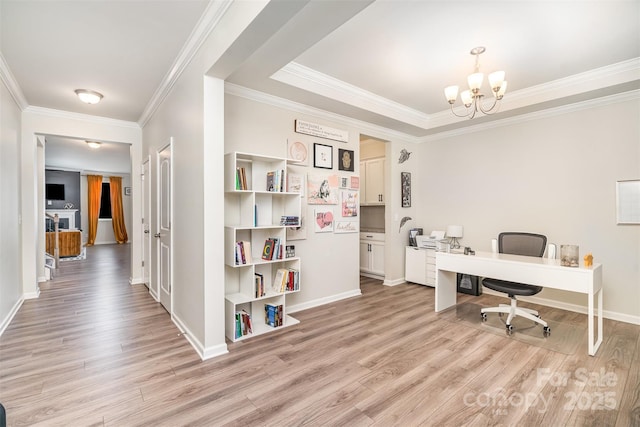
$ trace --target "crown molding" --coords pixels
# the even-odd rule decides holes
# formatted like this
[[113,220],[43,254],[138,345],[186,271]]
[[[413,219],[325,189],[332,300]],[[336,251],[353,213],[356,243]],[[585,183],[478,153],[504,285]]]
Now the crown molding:
[[380,96],[297,63],[291,62],[272,75],[271,78],[285,84],[293,86],[307,91],[379,114],[406,123],[425,129],[430,127],[430,120],[429,115],[401,104]]
[[219,22],[222,17],[233,2],[233,0],[226,0],[222,1],[210,1],[201,17],[188,39],[185,43],[169,71],[162,80],[162,82],[155,92],[138,120],[139,127],[144,127],[167,96],[181,75],[192,60],[206,39]]
[[360,130],[360,132],[378,138],[398,142],[417,143],[421,141],[420,138],[362,121],[354,119],[299,103],[244,87],[231,83],[225,82],[225,93],[231,95],[240,97],[265,104],[275,107],[294,111],[311,116],[324,119],[337,124],[354,127]]
[[28,106],[22,111],[25,113],[40,115],[53,118],[59,118],[73,120],[77,120],[98,125],[103,125],[134,129],[139,130],[142,128],[135,122],[115,119],[99,116],[71,112],[41,107]]
[[21,89],[12,73],[1,52],[0,53],[0,78],[6,87],[19,108],[23,110],[28,107],[28,103]]
[[640,99],[640,89],[602,97],[551,108],[493,121],[442,132],[427,136],[419,139],[419,142],[429,142],[462,135],[469,134],[490,129],[502,127],[544,118],[552,117],[579,111]]
[[[457,117],[447,110],[428,115],[321,73],[297,63],[291,62],[270,77],[275,80],[319,95],[382,115],[426,130],[462,122],[469,119]],[[509,93],[501,102],[501,108],[503,112],[578,94],[584,92],[637,80],[640,73],[640,58],[633,58],[629,60],[588,71],[550,82]],[[464,114],[464,108],[459,106],[460,111]]]

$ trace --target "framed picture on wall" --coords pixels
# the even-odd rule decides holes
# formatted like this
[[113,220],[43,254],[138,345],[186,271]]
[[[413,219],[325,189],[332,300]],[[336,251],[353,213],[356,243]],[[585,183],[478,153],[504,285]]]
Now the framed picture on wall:
[[411,174],[408,172],[401,172],[401,206],[404,208],[411,207]]
[[314,167],[318,168],[333,169],[333,146],[318,143],[314,143]]
[[354,172],[354,151],[350,150],[343,149],[339,149],[339,155],[338,160],[339,166],[339,170]]

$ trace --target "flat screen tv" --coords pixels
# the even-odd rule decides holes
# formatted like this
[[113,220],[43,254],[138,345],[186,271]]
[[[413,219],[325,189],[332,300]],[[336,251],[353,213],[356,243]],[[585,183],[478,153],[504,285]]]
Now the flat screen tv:
[[46,184],[46,200],[65,200],[65,188],[64,184]]

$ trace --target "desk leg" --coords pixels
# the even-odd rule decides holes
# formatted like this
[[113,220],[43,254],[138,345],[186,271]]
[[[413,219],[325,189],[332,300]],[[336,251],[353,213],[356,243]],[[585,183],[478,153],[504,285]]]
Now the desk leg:
[[588,293],[588,353],[590,356],[594,356],[603,341],[603,295],[602,288],[596,293],[598,300],[598,309],[597,313],[598,319],[598,337],[597,341],[595,340],[594,321],[594,293]]
[[442,270],[437,270],[436,274],[435,291],[435,311],[438,312],[453,306],[456,305],[456,273],[454,272]]

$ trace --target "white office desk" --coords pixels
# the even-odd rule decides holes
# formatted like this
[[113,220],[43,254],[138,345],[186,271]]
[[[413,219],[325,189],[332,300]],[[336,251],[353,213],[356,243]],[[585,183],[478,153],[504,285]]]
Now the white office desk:
[[[588,298],[588,354],[592,356],[596,353],[603,339],[603,325],[602,314],[603,306],[602,283],[602,265],[594,263],[592,267],[564,267],[559,264],[561,260],[487,252],[476,252],[476,256],[453,253],[436,252],[435,312],[439,312],[455,305],[456,301],[456,272],[472,275],[493,278],[587,294]],[[598,325],[597,329],[598,337],[595,342],[594,317],[594,298],[598,295]]]

